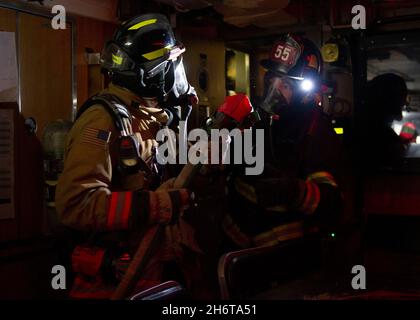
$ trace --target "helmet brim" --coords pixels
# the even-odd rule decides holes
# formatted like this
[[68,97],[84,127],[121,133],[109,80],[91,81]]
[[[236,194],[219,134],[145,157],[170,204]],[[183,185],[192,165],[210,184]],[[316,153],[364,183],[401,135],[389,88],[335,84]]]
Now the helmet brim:
[[304,78],[300,77],[291,76],[286,73],[283,72],[278,70],[278,64],[272,60],[270,59],[263,59],[262,61],[261,59],[260,65],[265,69],[279,76],[286,77],[296,80],[304,80]]

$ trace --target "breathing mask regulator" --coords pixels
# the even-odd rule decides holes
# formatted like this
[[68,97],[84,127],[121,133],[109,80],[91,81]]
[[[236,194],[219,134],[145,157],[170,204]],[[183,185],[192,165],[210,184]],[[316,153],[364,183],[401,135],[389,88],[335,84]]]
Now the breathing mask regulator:
[[190,114],[192,110],[192,105],[196,104],[198,100],[195,90],[189,83],[186,76],[184,67],[183,62],[182,55],[177,60],[173,62],[174,72],[170,74],[175,78],[171,82],[173,83],[173,87],[167,94],[162,104],[164,108],[170,119],[168,122],[168,127],[172,122],[176,127],[181,119],[182,120],[186,121]]
[[295,107],[313,101],[315,95],[319,92],[321,85],[321,55],[314,43],[307,39],[294,35],[288,35],[275,43],[270,54],[270,58],[262,60],[261,64],[267,71],[264,80],[264,99],[260,106],[260,108],[270,115],[274,114],[278,114],[285,108],[290,106]]

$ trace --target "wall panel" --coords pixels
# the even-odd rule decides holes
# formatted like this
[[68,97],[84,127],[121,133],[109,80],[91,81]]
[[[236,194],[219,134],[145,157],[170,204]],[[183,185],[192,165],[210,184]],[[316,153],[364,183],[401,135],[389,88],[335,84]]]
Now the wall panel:
[[[12,219],[0,220],[0,242],[7,240],[16,239],[18,236],[18,223],[16,218]],[[13,10],[2,8],[0,8],[0,31],[16,32],[16,12]],[[2,104],[0,108],[17,108],[17,105],[11,104]],[[17,199],[15,196],[15,204]]]
[[16,13],[14,10],[2,8],[0,6],[0,31],[16,32]]
[[66,30],[55,30],[51,28],[50,19],[24,13],[19,13],[19,53],[20,75],[21,107],[21,112],[24,117],[33,116],[38,124],[38,128],[37,137],[41,138],[45,125],[49,122],[56,119],[71,119],[72,113],[72,99],[71,70],[72,66],[71,55],[71,26],[67,26]]
[[92,49],[95,53],[101,53],[105,42],[111,39],[116,26],[114,24],[91,19],[83,17],[77,17],[76,21],[77,25],[76,52],[77,78],[77,90],[78,106],[80,107],[86,100],[90,96],[95,93],[94,90],[89,90],[89,88],[98,88],[98,83],[103,82],[102,78],[95,65],[93,68],[88,65],[86,57],[86,48]]

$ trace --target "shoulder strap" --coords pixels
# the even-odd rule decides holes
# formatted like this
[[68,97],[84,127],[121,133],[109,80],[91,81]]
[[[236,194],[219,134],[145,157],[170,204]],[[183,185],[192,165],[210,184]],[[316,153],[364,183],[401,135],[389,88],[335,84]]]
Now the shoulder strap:
[[113,120],[116,127],[120,132],[124,132],[124,125],[123,120],[124,118],[128,119],[131,124],[132,120],[132,117],[126,106],[124,104],[119,98],[114,95],[105,93],[101,93],[88,99],[80,108],[77,113],[75,121],[90,107],[97,104],[101,104],[110,115]]

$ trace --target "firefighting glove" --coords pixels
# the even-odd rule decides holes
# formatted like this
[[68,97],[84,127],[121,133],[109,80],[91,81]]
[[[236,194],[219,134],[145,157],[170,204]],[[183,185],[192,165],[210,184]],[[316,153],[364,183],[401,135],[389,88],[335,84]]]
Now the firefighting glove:
[[171,225],[177,223],[180,217],[182,217],[185,210],[189,207],[190,201],[190,194],[187,189],[170,189],[166,190],[160,190],[153,192],[148,192],[149,214],[149,222],[152,224]]
[[305,187],[304,181],[296,178],[290,178],[286,177],[284,178],[270,178],[258,180],[255,185],[255,190],[258,204],[266,208],[278,207],[282,207],[286,210],[292,210],[298,207],[302,200]]
[[132,215],[132,222],[134,227],[141,227],[147,224],[154,224],[169,225],[177,223],[179,219],[190,205],[191,199],[191,194],[186,188],[173,188],[174,179],[170,179],[164,183],[155,191],[148,191],[144,190],[136,192],[133,196],[133,207],[137,214]]

